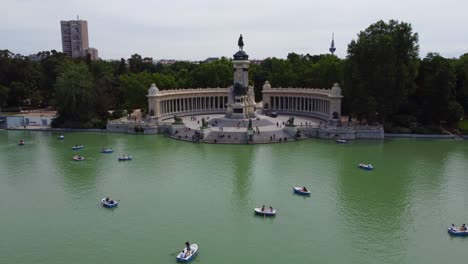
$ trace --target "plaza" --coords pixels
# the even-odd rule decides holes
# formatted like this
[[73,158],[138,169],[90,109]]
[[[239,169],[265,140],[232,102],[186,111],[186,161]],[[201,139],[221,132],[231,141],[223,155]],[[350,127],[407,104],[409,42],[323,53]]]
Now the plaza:
[[[194,135],[199,132],[203,118],[208,124],[208,128],[203,131],[204,135],[200,142],[209,143],[218,143],[245,144],[249,143],[247,135],[249,119],[230,119],[221,114],[214,114],[212,115],[193,115],[180,117],[185,126],[176,128],[170,133],[170,137],[181,140],[190,141],[194,141]],[[253,140],[251,143],[276,143],[297,140],[295,132],[291,133],[289,130],[285,129],[290,116],[284,115],[279,115],[276,118],[260,114],[257,114],[257,118],[252,120]],[[324,126],[321,120],[304,116],[295,118],[296,129],[307,131],[313,129],[318,129],[320,125]],[[164,121],[174,122],[173,117]]]

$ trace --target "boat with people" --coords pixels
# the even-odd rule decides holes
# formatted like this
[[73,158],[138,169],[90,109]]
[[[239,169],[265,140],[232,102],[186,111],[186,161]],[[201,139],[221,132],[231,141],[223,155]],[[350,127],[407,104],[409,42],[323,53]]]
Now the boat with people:
[[337,139],[336,142],[340,144],[344,144],[349,142],[345,139]]
[[301,195],[310,195],[310,191],[304,186],[302,187],[293,187],[294,194],[295,193]]
[[[184,248],[176,257],[177,261],[182,262],[189,262],[194,259],[197,254],[198,250],[198,245],[196,244],[191,244],[188,242],[186,242],[186,246]],[[190,250],[187,249],[190,248]]]
[[112,153],[115,151],[111,148],[104,148],[99,152],[104,153]]
[[75,155],[73,158],[74,161],[82,161],[86,159],[82,156]]
[[19,146],[22,146],[26,143],[22,140],[20,140],[18,143]]
[[102,203],[103,207],[110,208],[116,207],[118,205],[119,201],[120,200],[113,200],[108,197],[101,199],[101,205]]
[[58,139],[63,140],[64,139],[64,135],[60,135],[59,134]]
[[465,224],[464,224],[460,227],[455,227],[455,226],[453,223],[452,226],[448,228],[448,232],[450,235],[457,236],[468,236],[468,231]]
[[72,147],[72,150],[79,150],[84,148],[84,146],[82,145],[76,145]]
[[360,169],[368,170],[372,170],[375,168],[369,163],[359,163],[358,166]]
[[268,216],[275,216],[276,214],[276,209],[274,209],[270,206],[267,210],[264,205],[260,208],[254,208],[254,210],[255,214],[259,215]]
[[122,155],[123,156],[118,156],[118,161],[127,161],[132,160],[132,156],[130,153],[128,156]]

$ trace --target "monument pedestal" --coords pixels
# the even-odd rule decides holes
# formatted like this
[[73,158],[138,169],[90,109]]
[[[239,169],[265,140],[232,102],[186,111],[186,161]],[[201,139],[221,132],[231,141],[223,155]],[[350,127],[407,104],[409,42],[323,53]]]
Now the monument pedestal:
[[295,126],[285,126],[283,130],[290,136],[292,137],[296,137],[295,136],[297,133],[297,127]]
[[252,129],[247,129],[247,133],[246,131],[247,136],[247,140],[249,144],[253,143],[254,141],[254,130]]
[[210,134],[211,130],[210,128],[201,128],[199,132],[200,134],[200,139],[204,139]]

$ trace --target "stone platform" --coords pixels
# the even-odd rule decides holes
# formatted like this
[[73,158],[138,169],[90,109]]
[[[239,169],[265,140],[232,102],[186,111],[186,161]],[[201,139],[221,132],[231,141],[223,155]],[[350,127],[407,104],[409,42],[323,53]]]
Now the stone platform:
[[[219,115],[207,115],[185,116],[181,117],[186,127],[172,131],[170,137],[181,140],[193,141],[197,141],[197,135],[200,131],[201,124],[204,117],[208,124],[208,128],[203,131],[205,136],[198,142],[210,143],[245,144],[252,143],[256,144],[263,143],[276,143],[296,140],[294,136],[288,131],[284,130],[286,123],[290,116],[279,115],[277,118],[261,115],[252,120],[253,134],[253,142],[248,141],[247,129],[249,121],[248,119],[230,119],[218,114]],[[299,117],[295,116],[295,123],[299,128],[303,127],[306,128],[317,127],[321,121],[308,117]],[[167,119],[163,121],[173,122],[173,119]]]

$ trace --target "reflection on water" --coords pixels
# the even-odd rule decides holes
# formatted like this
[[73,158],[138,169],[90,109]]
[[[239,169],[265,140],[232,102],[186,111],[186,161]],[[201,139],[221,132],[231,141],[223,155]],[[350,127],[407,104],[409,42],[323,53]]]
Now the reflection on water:
[[[119,263],[140,262],[174,263],[174,257],[170,255],[181,247],[186,240],[200,244],[199,260],[207,263],[259,263],[311,262],[316,263],[420,263],[463,262],[467,239],[450,238],[446,233],[447,224],[468,222],[468,180],[466,176],[468,147],[464,141],[440,140],[408,140],[356,141],[343,145],[321,140],[309,140],[285,144],[242,146],[195,144],[168,139],[161,136],[146,136],[86,133],[67,133],[64,140],[57,140],[58,133],[0,130],[0,210],[2,217],[0,224],[0,263],[62,263],[64,258],[69,263]],[[263,205],[276,207],[278,214],[274,219],[254,216],[253,208]],[[116,210],[104,210],[98,203],[106,195],[122,200]],[[312,191],[310,198],[294,195],[291,187],[305,185]],[[359,170],[355,165],[360,161],[371,162],[376,168],[372,171]],[[127,162],[117,162],[116,155],[133,154],[134,160]],[[116,153],[107,155],[98,152],[102,147],[113,147]],[[82,162],[71,161],[75,152],[87,158]],[[77,152],[70,150],[75,144],[84,144],[85,148]],[[19,139],[27,141],[25,147],[16,146]]]

